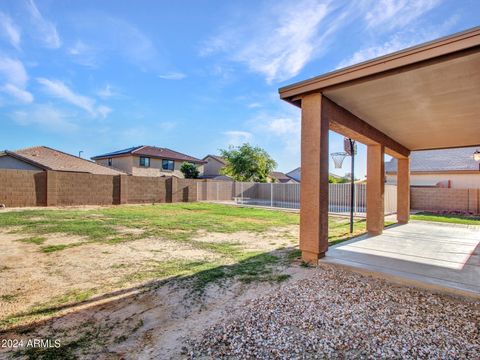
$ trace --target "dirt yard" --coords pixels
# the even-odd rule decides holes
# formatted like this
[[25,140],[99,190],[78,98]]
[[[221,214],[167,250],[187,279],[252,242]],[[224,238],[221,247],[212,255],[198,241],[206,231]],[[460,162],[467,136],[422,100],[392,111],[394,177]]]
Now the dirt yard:
[[114,358],[130,349],[152,349],[154,354],[170,354],[181,349],[181,338],[195,328],[200,330],[230,307],[280,284],[296,274],[289,268],[290,258],[295,257],[298,234],[298,214],[206,204],[173,204],[101,208],[33,209],[0,212],[0,247],[0,339],[20,341],[36,338],[61,340],[60,348],[43,349],[1,346],[0,352],[30,357],[51,358],[57,355],[98,358],[99,352],[103,358]]
[[[235,356],[236,351],[252,353],[251,342],[236,342],[242,335],[242,317],[248,318],[251,329],[246,336],[260,339],[255,326],[270,326],[269,314],[265,313],[258,324],[254,321],[256,304],[268,305],[272,297],[288,303],[299,286],[323,273],[304,266],[298,259],[298,214],[276,211],[198,203],[61,209],[35,209],[0,212],[0,327],[0,358],[53,359],[165,359]],[[346,300],[344,286],[360,286],[367,285],[363,299],[369,298],[368,284],[378,282],[340,272],[338,278],[333,275],[331,283],[321,280],[318,291],[309,291],[308,296],[321,307],[327,297],[326,306],[335,306],[335,301]],[[348,222],[340,218],[331,218],[329,239],[332,243],[349,239]],[[391,297],[405,303],[416,299],[402,297],[414,293],[380,282],[379,293],[392,291]],[[260,357],[268,358],[286,344],[279,329],[279,338],[269,345],[272,352],[262,353]],[[357,315],[368,318],[369,305],[378,307],[382,300],[378,296],[370,302],[363,301],[366,311]],[[365,226],[364,221],[356,221],[355,234],[363,233]],[[474,341],[466,339],[469,354],[479,348]],[[47,346],[32,346],[32,340],[47,341]],[[478,305],[474,305],[472,314],[463,314],[467,318],[478,315]],[[346,331],[333,318],[331,328]],[[450,302],[447,298],[434,297],[434,303]],[[302,307],[294,307],[298,317],[303,313]],[[274,317],[289,320],[287,312]],[[350,334],[352,339],[359,338],[358,334]],[[449,308],[441,316],[448,316]]]
[[[183,345],[196,329],[200,331],[251,297],[257,296],[301,276],[307,271],[300,266],[292,267],[290,262],[298,256],[298,214],[276,211],[196,203],[134,206],[44,209],[33,209],[0,212],[0,283],[0,338],[12,340],[39,338],[61,340],[61,347],[47,349],[2,347],[0,351],[31,357],[49,358],[57,354],[95,358],[117,358],[135,350],[153,357],[178,355]],[[333,218],[331,240],[338,241],[349,237],[346,220]],[[364,222],[355,223],[357,233],[364,231]]]

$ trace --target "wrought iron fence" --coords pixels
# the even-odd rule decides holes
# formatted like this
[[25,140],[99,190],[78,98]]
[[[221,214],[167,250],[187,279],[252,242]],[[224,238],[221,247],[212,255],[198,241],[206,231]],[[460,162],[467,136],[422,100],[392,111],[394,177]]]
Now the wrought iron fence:
[[[217,181],[209,181],[197,183],[197,201],[215,201],[232,202],[240,204],[291,209],[300,209],[300,184],[262,183]],[[350,201],[351,197],[350,184],[347,183],[343,184],[329,184],[329,212],[342,214],[350,212]],[[366,212],[366,184],[355,184],[354,213],[357,216],[364,216]],[[385,214],[396,213],[396,198],[397,194],[395,185],[385,185]]]

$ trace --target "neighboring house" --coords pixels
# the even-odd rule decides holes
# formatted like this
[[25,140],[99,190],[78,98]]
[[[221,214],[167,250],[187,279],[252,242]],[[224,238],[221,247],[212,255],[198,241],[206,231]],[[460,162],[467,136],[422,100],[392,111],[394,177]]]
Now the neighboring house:
[[231,180],[231,178],[227,176],[221,174],[220,170],[226,165],[225,161],[222,157],[214,155],[209,154],[202,159],[205,163],[201,166],[200,171],[200,177],[205,179],[222,180]]
[[70,172],[79,172],[102,175],[115,175],[124,174],[123,172],[110,168],[99,165],[91,161],[44,146],[37,146],[14,151],[6,150],[0,153],[0,169],[33,170],[48,170]]
[[302,181],[301,180],[301,167],[299,167],[295,169],[287,173],[286,172],[286,176],[295,180],[298,182]]
[[[299,167],[285,174],[288,177],[293,179],[297,182],[301,182],[301,167]],[[337,175],[332,173],[329,173],[329,177],[330,176],[336,179],[342,179],[342,176]]]
[[121,170],[131,175],[138,176],[175,176],[183,178],[183,175],[180,169],[183,162],[188,162],[199,166],[205,163],[202,160],[170,149],[151,146],[137,146],[92,157],[97,164]]
[[274,171],[276,172],[272,172],[269,174],[270,178],[274,179],[276,183],[298,183],[298,181],[290,177],[286,174],[282,172],[278,172]]
[[[411,186],[433,186],[457,188],[480,188],[480,176],[479,165],[473,158],[473,154],[477,149],[477,147],[470,147],[466,148],[461,148],[437,150],[419,151],[413,151],[410,156],[411,160],[410,169],[411,172],[410,179]],[[397,184],[397,160],[393,158],[385,164],[386,178],[387,184]]]

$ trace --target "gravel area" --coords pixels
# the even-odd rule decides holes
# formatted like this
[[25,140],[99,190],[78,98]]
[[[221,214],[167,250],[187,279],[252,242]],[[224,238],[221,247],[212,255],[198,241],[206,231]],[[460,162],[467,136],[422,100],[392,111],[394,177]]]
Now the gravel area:
[[205,331],[201,338],[191,343],[188,352],[189,358],[280,359],[304,359],[327,358],[331,359],[362,358],[376,359],[383,358],[480,359],[480,301],[474,301],[392,284],[386,281],[365,276],[335,267],[323,266],[313,271],[311,278],[286,285],[276,292],[249,302],[242,310]]

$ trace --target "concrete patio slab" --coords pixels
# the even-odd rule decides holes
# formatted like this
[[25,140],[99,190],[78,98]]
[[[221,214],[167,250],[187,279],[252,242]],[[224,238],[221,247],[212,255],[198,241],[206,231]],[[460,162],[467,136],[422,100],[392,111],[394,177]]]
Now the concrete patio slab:
[[374,274],[383,275],[404,282],[457,293],[462,293],[480,297],[480,226],[473,226],[414,221],[404,225],[395,225],[385,229],[383,235],[373,236],[364,235],[330,248],[325,258],[321,259],[321,263],[339,264]]

